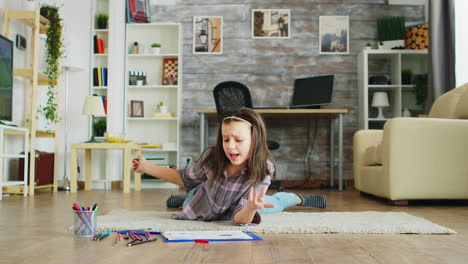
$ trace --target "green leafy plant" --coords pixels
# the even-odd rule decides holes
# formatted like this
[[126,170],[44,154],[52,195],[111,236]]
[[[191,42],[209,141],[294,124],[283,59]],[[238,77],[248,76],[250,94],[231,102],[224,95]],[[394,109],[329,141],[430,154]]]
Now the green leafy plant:
[[62,45],[62,28],[61,19],[59,15],[59,7],[54,5],[43,4],[40,9],[40,14],[49,20],[49,27],[47,31],[45,44],[46,48],[46,65],[47,63],[46,73],[48,80],[47,101],[45,106],[40,106],[38,112],[44,116],[49,121],[53,123],[57,123],[61,120],[57,111],[57,105],[55,101],[56,91],[55,87],[56,85],[56,81],[61,73],[59,65],[59,61],[63,54]]
[[429,75],[425,74],[414,75],[414,82],[415,86],[414,89],[414,93],[416,97],[416,104],[420,106],[422,108],[421,109],[425,110],[426,105],[426,101],[428,94],[428,76]]
[[377,19],[377,38],[379,42],[381,41],[398,40],[405,39],[405,17],[401,16],[394,16],[390,17],[384,17]]
[[94,126],[95,136],[103,136],[105,131],[106,131],[106,121],[102,119],[94,123]]
[[407,85],[411,84],[412,80],[412,75],[413,77],[412,71],[409,69],[405,69],[403,70],[402,71],[401,77],[402,83],[402,84],[406,84]]
[[107,29],[108,21],[108,14],[104,13],[98,13],[96,16],[97,28],[100,29]]
[[157,105],[156,106],[158,111],[160,111],[162,106],[164,106],[164,102],[163,101],[159,101],[161,102]]
[[154,48],[160,48],[161,46],[162,45],[158,43],[155,43],[151,44],[151,47]]

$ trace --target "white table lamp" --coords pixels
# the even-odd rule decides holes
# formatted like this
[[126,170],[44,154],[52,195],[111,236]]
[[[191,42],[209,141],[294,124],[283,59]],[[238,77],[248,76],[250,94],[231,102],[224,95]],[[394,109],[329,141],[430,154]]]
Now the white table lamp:
[[386,92],[376,92],[373,94],[372,107],[378,108],[379,114],[378,113],[377,119],[382,119],[386,118],[383,116],[383,108],[389,106],[389,103],[388,96]]
[[85,143],[96,143],[99,142],[95,140],[94,133],[94,117],[95,115],[100,116],[105,116],[104,106],[103,104],[102,97],[100,96],[87,96],[86,95],[85,100],[83,107],[82,114],[87,115],[91,115],[92,117],[92,135],[90,140]]

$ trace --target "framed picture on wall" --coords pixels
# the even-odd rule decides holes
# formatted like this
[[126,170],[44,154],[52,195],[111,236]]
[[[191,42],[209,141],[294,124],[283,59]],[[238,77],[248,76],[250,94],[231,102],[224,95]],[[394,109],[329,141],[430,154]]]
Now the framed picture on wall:
[[144,103],[143,101],[131,100],[130,103],[130,108],[131,110],[130,117],[144,117]]
[[291,18],[289,9],[252,9],[251,18],[251,32],[252,38],[265,39],[289,39],[291,34],[290,27],[290,20]]
[[222,54],[223,50],[223,17],[219,16],[195,16],[193,19],[193,54]]
[[127,23],[149,23],[150,17],[150,6],[148,0],[126,0],[127,18]]
[[349,54],[349,16],[319,16],[319,44],[320,54]]

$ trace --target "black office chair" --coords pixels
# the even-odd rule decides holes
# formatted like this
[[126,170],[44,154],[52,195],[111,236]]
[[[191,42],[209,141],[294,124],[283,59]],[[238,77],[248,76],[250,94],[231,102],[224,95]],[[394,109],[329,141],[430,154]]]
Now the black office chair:
[[[217,113],[221,113],[223,110],[232,109],[237,109],[243,107],[252,108],[252,102],[250,93],[248,88],[243,84],[238,82],[232,81],[228,81],[226,82],[222,82],[215,86],[213,93],[217,111]],[[277,149],[281,146],[275,141],[267,140],[268,149],[273,150]]]

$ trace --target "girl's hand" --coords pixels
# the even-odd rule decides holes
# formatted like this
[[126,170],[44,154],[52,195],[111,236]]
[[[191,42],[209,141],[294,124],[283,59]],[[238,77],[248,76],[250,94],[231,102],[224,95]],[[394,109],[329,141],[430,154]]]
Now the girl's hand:
[[260,210],[266,208],[272,208],[276,207],[272,204],[265,204],[264,201],[265,195],[268,189],[268,186],[264,186],[261,190],[259,194],[256,193],[253,187],[251,187],[249,192],[248,199],[246,206],[247,207],[251,209],[258,210]]
[[133,170],[136,172],[140,173],[144,172],[144,169],[147,162],[145,158],[143,156],[139,155],[138,158],[138,160],[132,160]]

